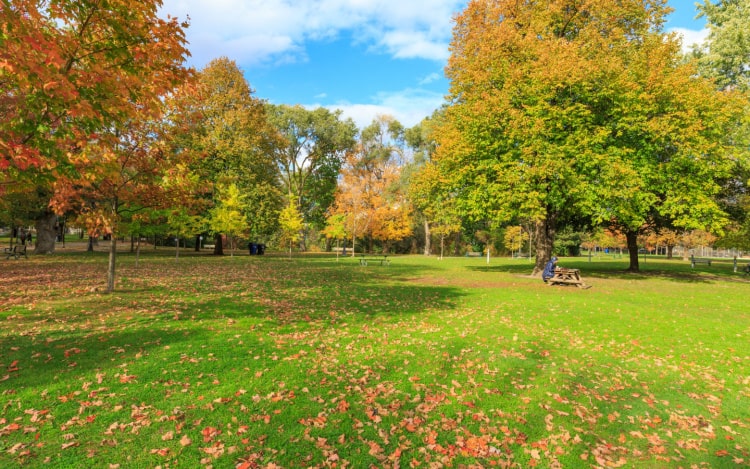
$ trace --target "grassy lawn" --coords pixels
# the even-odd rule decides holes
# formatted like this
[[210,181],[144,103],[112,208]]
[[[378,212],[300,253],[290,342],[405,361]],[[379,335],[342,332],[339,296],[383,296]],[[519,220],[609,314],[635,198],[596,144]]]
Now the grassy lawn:
[[328,257],[215,257],[184,252],[176,262],[173,250],[144,251],[137,269],[132,254],[119,256],[117,293],[105,296],[106,253],[66,253],[0,263],[0,467],[229,467],[676,467],[742,467],[750,464],[750,278],[732,273],[731,262],[690,269],[689,262],[648,259],[639,275],[624,274],[626,259],[561,259],[561,266],[581,268],[591,290],[549,286],[529,277],[529,260],[444,259],[396,256],[390,266],[359,266],[357,260]]

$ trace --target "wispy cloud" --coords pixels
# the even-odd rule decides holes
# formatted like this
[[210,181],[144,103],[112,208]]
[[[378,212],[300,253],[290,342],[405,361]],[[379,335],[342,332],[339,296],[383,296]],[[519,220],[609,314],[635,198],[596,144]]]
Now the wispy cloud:
[[441,79],[442,77],[443,76],[438,73],[433,73],[423,78],[419,81],[419,85],[422,86],[430,84]]
[[191,25],[187,32],[192,55],[191,64],[201,67],[216,56],[225,55],[245,66],[305,60],[305,42],[312,40],[334,40],[342,31],[348,31],[371,48],[396,58],[419,58],[441,61],[448,57],[447,45],[451,37],[453,14],[463,8],[466,0],[211,0],[165,0],[161,12],[184,19],[189,16]]
[[[382,92],[373,97],[370,104],[343,102],[322,106],[332,110],[340,109],[344,117],[352,118],[359,128],[363,128],[370,124],[377,115],[390,115],[394,117],[402,124],[407,127],[411,127],[417,124],[425,117],[430,115],[443,104],[444,98],[443,94],[417,89],[408,89],[396,92]],[[309,104],[304,107],[313,108],[320,107],[320,104]]]
[[674,32],[682,37],[682,49],[684,53],[688,53],[694,45],[700,45],[705,41],[709,34],[709,30],[705,28],[701,30],[694,30],[683,28],[674,28],[669,31]]

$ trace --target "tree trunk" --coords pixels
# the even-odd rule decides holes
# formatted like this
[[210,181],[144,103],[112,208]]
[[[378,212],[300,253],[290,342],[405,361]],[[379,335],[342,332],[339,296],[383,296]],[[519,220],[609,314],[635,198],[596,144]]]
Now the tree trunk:
[[199,252],[200,251],[201,235],[196,235],[195,238],[195,252]]
[[215,243],[213,255],[224,255],[223,248],[222,234],[216,234],[214,239]]
[[454,256],[458,258],[461,254],[460,250],[461,246],[460,247],[461,237],[461,232],[459,231],[455,233],[454,248]]
[[536,250],[536,260],[532,275],[536,277],[541,277],[543,271],[546,263],[550,260],[553,254],[556,231],[556,223],[557,213],[548,213],[545,219],[538,221],[535,226]]
[[637,241],[638,231],[628,230],[626,233],[627,247],[629,251],[629,255],[630,263],[628,270],[631,272],[639,272],[639,260],[638,245]]
[[674,246],[670,245],[668,245],[667,248],[667,259],[672,259],[673,257],[673,250]]
[[54,253],[57,233],[56,226],[58,218],[57,215],[51,212],[45,212],[41,217],[36,220],[35,226],[37,234],[36,239],[36,246],[34,252],[36,254],[50,254]]
[[111,293],[114,291],[115,283],[116,249],[117,249],[117,238],[114,233],[111,237],[109,253],[107,276],[107,280],[106,293]]
[[136,252],[135,268],[138,269],[139,265],[139,261],[141,245],[141,237],[139,233],[138,238]]
[[[424,224],[425,237],[424,256],[431,256],[431,232],[430,225],[429,221],[425,221]],[[442,244],[441,246],[441,259],[442,257]],[[441,241],[442,243],[442,236]]]

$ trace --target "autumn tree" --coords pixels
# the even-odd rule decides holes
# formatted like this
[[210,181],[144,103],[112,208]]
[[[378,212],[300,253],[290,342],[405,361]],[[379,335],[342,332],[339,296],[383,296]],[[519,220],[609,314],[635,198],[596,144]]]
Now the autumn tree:
[[333,202],[338,176],[345,153],[354,148],[357,129],[352,119],[342,119],[340,111],[330,111],[324,108],[308,110],[301,106],[275,105],[268,104],[267,109],[270,123],[281,133],[280,144],[274,148],[274,156],[280,170],[281,180],[288,194],[292,194],[305,223],[310,223],[319,228],[323,226],[326,212]]
[[106,292],[114,291],[117,245],[117,238],[125,231],[121,225],[124,216],[129,216],[142,210],[168,207],[186,203],[185,193],[191,193],[194,187],[174,183],[180,179],[179,171],[193,155],[183,152],[174,153],[163,128],[164,122],[159,108],[149,110],[145,105],[142,114],[108,132],[100,132],[97,142],[89,142],[69,158],[69,164],[76,171],[71,174],[60,174],[54,184],[54,195],[49,204],[58,214],[73,210],[87,224],[90,233],[111,235]]
[[670,36],[653,34],[646,36],[622,58],[622,73],[612,82],[617,91],[608,110],[607,142],[612,154],[609,164],[619,170],[625,183],[616,191],[609,192],[607,212],[614,225],[626,234],[630,256],[630,271],[638,271],[637,237],[645,227],[654,226],[658,229],[670,227],[686,230],[698,229],[716,233],[721,233],[729,218],[719,199],[726,181],[731,178],[739,163],[747,160],[747,141],[741,125],[748,100],[737,91],[717,89],[711,81],[698,76],[693,64],[684,62],[680,54],[680,45]]
[[237,238],[246,233],[249,227],[245,197],[240,191],[236,184],[219,185],[217,189],[217,204],[210,210],[207,224],[212,232],[225,234],[227,236],[232,255],[233,256],[236,249]]
[[[327,218],[325,227],[323,231],[324,236],[329,240],[333,239],[337,240],[337,248],[338,246],[338,241],[347,239],[348,234],[346,230],[346,218],[344,214],[336,214]],[[339,251],[337,249],[337,259],[339,255]]]
[[302,216],[298,210],[296,201],[292,198],[290,196],[288,204],[280,213],[279,218],[279,224],[281,231],[281,235],[280,240],[283,245],[288,243],[289,249],[289,255],[291,258],[293,244],[300,240],[304,221]]
[[[441,246],[441,259],[443,254],[445,237],[461,230],[461,220],[460,215],[456,210],[456,205],[453,196],[453,190],[441,176],[433,160],[436,147],[436,139],[434,133],[439,126],[444,113],[441,108],[415,126],[406,130],[404,135],[405,141],[413,153],[412,160],[404,168],[406,179],[408,183],[408,195],[411,203],[415,210],[415,218],[421,221],[425,236],[424,255],[431,255],[432,234],[440,236]],[[439,231],[433,233],[433,227]]]
[[586,218],[595,223],[612,223],[628,234],[632,270],[638,270],[637,232],[653,215],[668,218],[677,226],[721,226],[722,217],[714,198],[718,179],[726,173],[731,129],[741,107],[733,97],[717,94],[682,61],[676,39],[661,30],[667,10],[665,2],[567,1],[547,3],[486,0],[472,2],[457,19],[447,72],[451,82],[451,102],[437,152],[442,173],[452,177],[464,212],[475,217],[488,217],[499,223],[519,216],[532,218],[536,222],[535,237],[537,257],[534,273],[539,274],[551,253],[559,223],[565,219]]
[[[739,90],[746,93],[750,92],[750,36],[747,32],[747,20],[750,15],[750,1],[746,0],[716,1],[705,1],[697,6],[701,16],[706,19],[709,34],[705,42],[693,50],[693,56],[697,58],[698,68],[701,74],[714,80],[718,88],[724,90]],[[738,159],[730,177],[724,180],[722,192],[719,197],[725,211],[729,214],[732,221],[721,243],[730,248],[747,248],[750,244],[750,206],[747,202],[750,179],[750,165],[745,161]],[[750,127],[746,121],[745,130],[746,136],[750,131]]]
[[[253,96],[253,91],[235,62],[224,57],[212,61],[198,73],[198,84],[185,97],[186,103],[182,106],[192,108],[202,116],[202,121],[183,126],[181,145],[187,149],[201,153],[205,156],[193,169],[211,190],[209,197],[213,204],[219,204],[219,185],[235,184],[245,199],[246,215],[250,221],[250,234],[258,236],[272,232],[276,227],[281,199],[278,185],[279,173],[273,158],[274,149],[280,143],[277,131],[268,122],[264,101]],[[215,233],[215,254],[223,254],[222,233]]]
[[507,226],[505,230],[503,239],[504,245],[511,253],[511,255],[515,252],[520,252],[523,246],[529,239],[528,233],[524,231],[522,227],[517,225]]
[[[159,0],[138,2],[115,0],[104,3],[86,0],[75,2],[11,0],[3,2],[0,12],[0,84],[0,170],[0,189],[3,193],[22,192],[31,186],[44,199],[52,199],[54,182],[62,174],[75,175],[74,161],[90,142],[101,142],[103,134],[160,105],[160,98],[184,77],[183,60],[188,55],[183,29],[188,25],[171,18],[162,19],[157,13],[161,4]],[[51,208],[46,207],[37,214],[37,253],[54,252],[56,215]],[[87,174],[78,174],[84,180]]]
[[402,239],[411,234],[411,209],[401,179],[401,165],[403,161],[403,126],[390,116],[378,116],[371,125],[363,129],[357,149],[346,157],[331,214],[343,214],[346,218],[346,228],[354,240],[359,236],[366,236],[370,242],[368,250],[372,249],[371,241],[375,239],[382,241],[384,249],[388,251],[390,242]]
[[673,254],[673,250],[675,246],[679,245],[680,237],[678,233],[671,229],[665,228],[658,231],[657,236],[657,240],[658,244],[665,246],[667,250],[667,258],[672,260]]

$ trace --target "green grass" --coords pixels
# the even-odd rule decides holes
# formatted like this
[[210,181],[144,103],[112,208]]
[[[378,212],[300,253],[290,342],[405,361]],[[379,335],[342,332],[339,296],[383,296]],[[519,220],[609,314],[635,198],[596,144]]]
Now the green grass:
[[731,261],[692,269],[687,262],[648,258],[641,274],[626,274],[624,259],[562,259],[562,266],[580,268],[591,290],[549,286],[527,276],[532,266],[527,260],[444,259],[396,256],[389,267],[360,267],[357,260],[326,256],[217,258],[185,252],[177,262],[167,249],[143,252],[138,270],[131,254],[119,256],[117,292],[105,296],[106,256],[101,253],[64,254],[3,262],[0,283],[0,467],[55,467],[263,467],[478,466],[487,467],[733,467],[750,465],[750,315],[747,308],[750,279],[732,272]]

